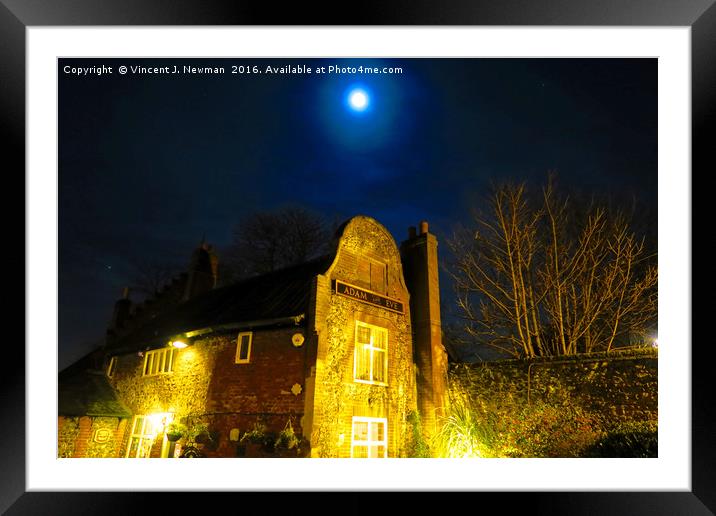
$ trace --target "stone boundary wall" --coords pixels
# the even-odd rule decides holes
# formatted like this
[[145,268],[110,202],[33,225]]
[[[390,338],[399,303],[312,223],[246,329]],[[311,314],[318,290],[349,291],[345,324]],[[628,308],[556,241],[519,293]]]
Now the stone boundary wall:
[[656,350],[628,351],[527,360],[511,360],[453,365],[449,372],[450,389],[453,393],[463,385],[471,398],[489,402],[499,408],[500,412],[515,410],[539,401],[556,405],[571,404],[580,406],[585,410],[602,417],[607,425],[629,422],[658,421],[658,359]]

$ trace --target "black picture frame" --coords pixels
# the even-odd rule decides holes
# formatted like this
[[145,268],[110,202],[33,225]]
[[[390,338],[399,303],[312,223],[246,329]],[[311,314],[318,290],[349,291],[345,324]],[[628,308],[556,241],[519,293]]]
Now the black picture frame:
[[[6,149],[4,153],[5,176],[25,177],[25,30],[31,26],[149,25],[425,25],[690,26],[692,39],[692,178],[713,169],[713,146],[706,135],[713,132],[716,109],[716,7],[713,0],[606,0],[589,2],[581,0],[426,1],[362,2],[345,12],[339,2],[328,8],[301,3],[181,0],[169,2],[158,0],[0,0],[0,130]],[[494,501],[503,513],[520,505],[533,513],[634,515],[639,514],[715,514],[716,494],[712,480],[716,475],[716,447],[713,442],[716,431],[716,414],[710,382],[710,342],[693,342],[692,351],[692,490],[688,492],[648,492],[478,493],[465,500],[446,493],[432,499],[446,507],[470,504],[477,510],[488,510]],[[230,507],[237,510],[236,495],[211,492],[211,502],[198,493],[131,493],[25,492],[25,353],[22,347],[5,343],[6,363],[1,386],[3,405],[0,417],[6,438],[0,476],[0,510],[9,514],[129,514],[152,508],[151,500],[161,496],[162,512],[200,507]],[[264,493],[240,494],[244,510],[272,499],[266,510],[270,513],[303,507],[314,512],[347,512],[360,505],[360,493],[349,493],[338,502],[320,503],[304,493],[280,497]],[[423,493],[404,497],[403,511],[423,506],[426,497]],[[10,263],[17,271],[28,257],[20,259],[19,240],[14,238]],[[15,306],[25,306],[15,297]]]

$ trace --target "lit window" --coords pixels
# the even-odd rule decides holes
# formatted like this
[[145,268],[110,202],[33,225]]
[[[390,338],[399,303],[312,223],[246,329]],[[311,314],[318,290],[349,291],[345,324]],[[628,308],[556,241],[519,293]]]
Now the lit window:
[[387,419],[383,418],[357,417],[353,417],[352,426],[351,458],[387,458]]
[[126,456],[128,458],[149,458],[156,433],[155,428],[155,423],[153,419],[147,416],[137,415],[134,419]]
[[107,369],[106,373],[108,377],[112,378],[114,374],[116,369],[117,361],[117,357],[113,355],[110,359]]
[[360,382],[382,384],[387,384],[387,356],[388,334],[387,329],[356,321],[354,366],[354,380]]
[[250,359],[251,348],[252,338],[252,332],[245,332],[239,334],[237,340],[237,347],[236,352],[235,363],[249,363]]
[[173,371],[174,354],[174,348],[164,348],[161,349],[145,352],[144,357],[145,357],[143,373],[144,376],[149,376],[170,373]]

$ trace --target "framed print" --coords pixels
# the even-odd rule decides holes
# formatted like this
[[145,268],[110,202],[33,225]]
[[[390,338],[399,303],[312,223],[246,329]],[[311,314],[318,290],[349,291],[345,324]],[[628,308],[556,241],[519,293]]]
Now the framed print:
[[[188,1],[170,12],[151,2],[131,10],[118,4],[58,6],[5,2],[2,8],[3,130],[26,180],[26,348],[10,347],[16,376],[6,376],[4,424],[17,439],[7,450],[1,507],[10,514],[133,510],[144,503],[137,491],[166,491],[170,507],[186,503],[178,491],[268,491],[352,491],[356,501],[363,491],[464,491],[551,513],[713,513],[713,416],[704,345],[691,343],[691,167],[706,167],[708,112],[713,111],[715,9],[709,2],[669,3],[656,10],[646,2],[575,12],[573,4],[433,7],[394,6],[360,12],[351,24],[330,13],[231,6],[204,7]],[[505,396],[524,396],[532,409],[556,391],[566,393],[561,409],[499,411],[500,423],[476,441],[493,447],[458,451],[453,439],[437,453],[443,410],[457,383],[451,364],[481,361],[489,346],[497,358],[529,359],[520,374],[501,371],[509,385],[489,399],[494,382],[471,389],[503,408]],[[488,215],[476,215],[461,248],[456,215],[476,206],[492,206],[503,226],[519,212],[530,230],[483,241],[489,251],[516,238],[532,253],[518,265],[535,283],[513,283],[515,309],[502,309],[504,261],[482,283],[460,273],[460,256],[513,257],[512,247],[495,255],[475,250]],[[540,425],[561,418],[581,395],[601,419],[629,419],[630,409],[652,422],[653,452],[603,455],[609,430],[579,411],[580,429],[560,438]],[[605,356],[619,347],[635,365],[626,382],[580,389],[611,367]],[[607,312],[577,318],[582,289],[602,280],[594,295],[616,311],[601,327],[578,324]],[[517,317],[489,334],[458,323],[479,303],[478,328],[495,319],[488,302]],[[563,389],[547,377],[581,351],[588,357],[576,382]],[[622,231],[608,204],[631,196],[637,209]],[[522,202],[521,180],[537,186],[537,199]],[[621,281],[629,295],[628,310],[613,283]],[[505,200],[515,203],[509,219],[500,218]],[[434,458],[420,452],[425,431]],[[454,301],[461,288],[480,297]],[[571,264],[568,276],[556,270],[559,259]],[[76,380],[93,385],[92,400]],[[554,191],[547,169],[558,168]],[[568,195],[552,194],[562,184]]]

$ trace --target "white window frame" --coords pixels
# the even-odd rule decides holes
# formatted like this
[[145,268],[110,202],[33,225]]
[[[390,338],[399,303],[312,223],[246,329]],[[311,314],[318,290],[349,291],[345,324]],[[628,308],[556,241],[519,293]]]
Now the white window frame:
[[[152,449],[156,435],[152,433],[147,433],[147,430],[151,431],[154,423],[150,416],[143,415],[135,415],[132,422],[132,427],[127,446],[125,458],[150,458]],[[138,445],[134,456],[130,456],[130,452],[132,448],[132,442],[135,438],[139,440]],[[139,432],[136,432],[136,426],[137,418],[143,418],[142,426]],[[145,456],[139,453],[144,449],[146,449],[148,454]],[[150,425],[149,429],[146,427]]]
[[117,363],[117,356],[112,356],[110,359],[109,363],[106,370],[106,374],[108,378],[112,378],[114,375],[116,369]]
[[[368,458],[388,458],[388,423],[387,418],[366,417],[360,416],[355,416],[352,418],[351,433],[351,458],[355,457],[354,451],[356,447],[363,447],[367,448],[367,454]],[[368,423],[368,439],[364,441],[355,441],[355,423]],[[372,427],[371,423],[383,423],[383,440],[378,441],[372,439],[371,430]],[[375,448],[379,446],[383,446],[383,457],[371,457],[370,454],[371,448]]]
[[[253,336],[253,332],[240,332],[237,337],[237,342],[235,358],[235,364],[245,364],[250,363],[252,346]],[[242,337],[248,336],[248,344],[247,355],[245,359],[241,359],[240,357]]]
[[[354,343],[354,360],[353,377],[355,382],[377,385],[388,386],[388,350],[389,346],[388,337],[388,332],[387,328],[355,320]],[[369,343],[367,346],[370,351],[370,380],[357,378],[358,368],[358,364],[360,347],[366,347],[366,343],[358,343],[358,331],[360,326],[366,327],[371,329],[371,333],[376,330],[384,333],[385,345],[385,349],[378,348]],[[373,369],[373,356],[377,349],[379,353],[384,353],[383,367],[384,367],[383,375],[384,381],[378,381],[374,380],[375,376]]]
[[[143,376],[157,376],[163,374],[169,374],[173,373],[174,367],[174,360],[175,348],[171,347],[166,347],[144,352]],[[151,360],[151,370],[148,372],[147,367]],[[158,363],[160,367],[156,367]]]

